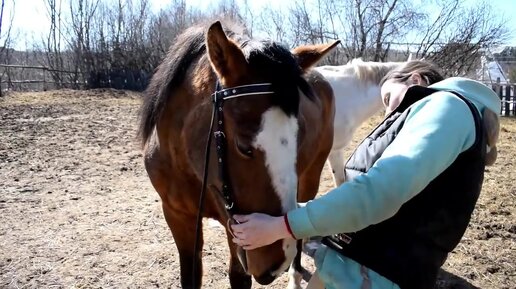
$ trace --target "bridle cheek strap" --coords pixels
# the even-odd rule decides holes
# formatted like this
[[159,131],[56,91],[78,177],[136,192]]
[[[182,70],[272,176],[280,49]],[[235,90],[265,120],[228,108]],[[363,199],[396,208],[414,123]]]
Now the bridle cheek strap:
[[[213,126],[216,121],[217,128],[213,133],[216,142],[219,177],[222,184],[221,197],[223,198],[225,210],[228,215],[227,229],[234,238],[230,225],[231,222],[235,222],[233,215],[236,209],[229,176],[226,164],[226,149],[227,145],[226,136],[224,132],[224,122],[223,105],[225,101],[236,98],[255,95],[274,94],[271,83],[252,84],[223,89],[217,80],[215,92],[212,94],[213,108],[205,151],[205,155],[202,184],[199,200],[196,224],[196,232],[194,244],[194,258],[192,276],[195,281],[197,278],[198,271],[196,259],[199,260],[199,238],[201,233],[202,223],[202,215],[207,184],[209,163]],[[247,264],[241,264],[245,268]]]
[[224,201],[226,210],[231,217],[235,210],[235,201],[234,203],[232,188],[227,166],[227,144],[224,126],[225,125],[224,118],[223,107],[225,101],[241,97],[247,96],[269,94],[273,93],[271,83],[266,83],[246,85],[223,89],[221,89],[220,85],[217,81],[216,91],[212,95],[212,99],[214,106],[212,118],[216,125],[216,129],[213,134],[215,141],[217,156],[219,178],[222,184],[221,190],[220,192]]

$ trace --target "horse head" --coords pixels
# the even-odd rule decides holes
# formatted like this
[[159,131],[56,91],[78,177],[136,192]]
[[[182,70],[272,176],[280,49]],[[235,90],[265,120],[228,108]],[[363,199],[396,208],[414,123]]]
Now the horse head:
[[[280,216],[295,208],[298,179],[296,164],[299,144],[302,140],[303,133],[298,124],[300,97],[313,97],[312,88],[303,77],[304,73],[337,45],[338,41],[325,45],[302,46],[290,51],[282,45],[269,40],[236,39],[225,32],[219,21],[209,27],[205,39],[209,64],[216,77],[219,89],[230,95],[221,105],[215,107],[223,116],[223,137],[225,149],[222,158],[217,151],[219,145],[217,141],[212,143],[208,182],[210,190],[216,197],[220,214],[225,214],[227,219],[231,219],[231,213],[247,214],[257,212]],[[247,251],[239,250],[240,260],[247,273],[251,275],[261,284],[268,284],[288,268],[297,253],[295,240],[281,240],[267,246]],[[208,124],[191,117],[185,124],[185,136],[186,146],[197,176],[202,176],[204,152],[200,140],[207,136]],[[225,185],[230,186],[231,212],[224,211]],[[220,178],[220,162],[225,163],[225,173],[230,184],[224,184],[224,178]],[[212,106],[211,102],[207,102],[206,106]],[[220,125],[216,120],[215,126]]]

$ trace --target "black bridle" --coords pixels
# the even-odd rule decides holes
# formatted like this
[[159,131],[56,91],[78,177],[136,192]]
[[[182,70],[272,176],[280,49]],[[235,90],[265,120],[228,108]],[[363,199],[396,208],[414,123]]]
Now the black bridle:
[[[217,129],[213,133],[215,139],[219,176],[222,185],[220,193],[224,203],[224,207],[229,217],[228,222],[233,219],[232,217],[236,211],[232,188],[228,172],[227,159],[226,161],[227,151],[227,145],[226,136],[224,132],[224,115],[223,110],[224,102],[236,98],[246,96],[268,94],[274,93],[271,83],[265,83],[245,85],[222,89],[221,84],[217,81],[215,92],[212,95],[213,108],[205,152],[205,158],[202,185],[202,187],[199,199],[198,210],[196,224],[196,233],[194,247],[193,278],[193,282],[196,282],[197,274],[197,261],[199,257],[199,238],[200,234],[205,195],[207,187],[207,181],[213,126],[215,122]],[[227,230],[231,232],[229,225]]]

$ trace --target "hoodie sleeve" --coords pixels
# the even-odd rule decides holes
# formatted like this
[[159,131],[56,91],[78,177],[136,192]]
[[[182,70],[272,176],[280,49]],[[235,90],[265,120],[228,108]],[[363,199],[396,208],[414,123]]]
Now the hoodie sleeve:
[[411,109],[403,127],[397,136],[367,173],[363,174],[320,197],[307,203],[306,206],[290,211],[287,216],[289,224],[295,237],[299,239],[314,236],[324,236],[344,232],[354,232],[392,217],[402,205],[420,192],[453,162],[459,154],[473,145],[475,138],[475,126],[473,116],[467,104],[450,92],[437,92],[414,104]]

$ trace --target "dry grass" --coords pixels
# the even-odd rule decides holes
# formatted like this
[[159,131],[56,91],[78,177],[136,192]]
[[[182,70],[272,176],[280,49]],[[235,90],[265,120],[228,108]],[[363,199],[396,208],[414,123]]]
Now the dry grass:
[[[139,101],[136,94],[108,90],[79,92],[71,91],[14,94],[0,100],[0,216],[0,288],[149,288],[158,287],[179,288],[179,262],[174,243],[162,216],[158,196],[151,187],[143,167],[140,152],[134,138]],[[450,256],[439,288],[513,288],[516,283],[516,252],[515,195],[516,119],[503,119],[502,124],[500,155],[496,165],[488,169],[483,191],[470,227],[458,248]],[[229,288],[226,270],[228,263],[225,237],[221,228],[207,222],[204,252],[204,288]],[[374,118],[357,133],[352,147],[380,120],[380,116]],[[322,194],[332,187],[330,172],[325,169],[320,190]],[[267,288],[284,288],[287,276],[283,276]],[[254,288],[264,288],[255,284]]]

